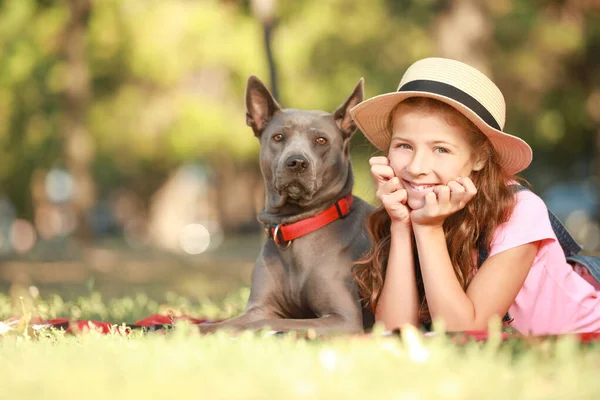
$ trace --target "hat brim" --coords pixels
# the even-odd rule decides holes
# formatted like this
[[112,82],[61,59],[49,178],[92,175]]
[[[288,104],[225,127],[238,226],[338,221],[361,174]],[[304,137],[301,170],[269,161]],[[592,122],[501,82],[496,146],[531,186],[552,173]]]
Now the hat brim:
[[503,132],[490,126],[473,111],[458,101],[445,96],[427,92],[412,91],[394,92],[376,96],[362,102],[351,109],[350,114],[358,126],[370,142],[381,151],[388,152],[391,138],[390,121],[390,112],[401,102],[412,97],[426,97],[439,100],[455,108],[476,125],[490,140],[497,154],[498,162],[505,172],[510,175],[516,174],[528,167],[532,160],[532,149],[526,142],[519,138]]

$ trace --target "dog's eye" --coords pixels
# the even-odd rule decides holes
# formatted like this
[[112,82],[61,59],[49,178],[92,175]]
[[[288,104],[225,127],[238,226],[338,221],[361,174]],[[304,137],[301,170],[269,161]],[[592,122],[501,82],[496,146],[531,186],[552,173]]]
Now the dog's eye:
[[320,145],[325,145],[327,143],[327,139],[324,138],[324,137],[320,137],[316,139],[316,143]]
[[277,142],[279,142],[283,140],[283,135],[281,134],[276,134],[273,136],[273,140]]

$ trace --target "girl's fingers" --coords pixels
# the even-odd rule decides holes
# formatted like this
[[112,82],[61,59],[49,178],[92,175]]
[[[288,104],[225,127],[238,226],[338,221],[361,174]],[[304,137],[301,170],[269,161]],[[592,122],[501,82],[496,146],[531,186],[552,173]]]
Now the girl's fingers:
[[439,206],[438,198],[435,191],[433,191],[426,194],[424,198],[424,207],[411,211],[410,214],[411,221],[420,225],[432,225],[438,223],[443,223],[443,219],[442,217],[441,222],[437,221],[440,219],[439,214],[440,207]]
[[381,201],[386,210],[388,214],[393,220],[400,221],[402,220],[407,221],[410,217],[410,211],[406,203],[407,197],[407,193],[405,189],[400,189],[388,194],[382,196]]
[[444,185],[440,185],[433,188],[433,193],[437,195],[438,205],[439,203],[440,207],[444,207],[450,204],[450,188]]
[[394,210],[404,206],[406,202],[407,197],[407,193],[405,189],[400,189],[391,193],[382,196],[382,202],[386,208]]
[[406,189],[401,188],[390,194],[389,198],[396,202],[403,204],[406,204],[408,198]]
[[450,191],[450,204],[455,208],[462,209],[466,203],[464,200],[466,194],[466,190],[463,185],[455,181],[450,181],[447,185]]
[[389,180],[394,177],[394,172],[392,168],[388,166],[376,164],[371,166],[371,173],[374,180],[378,188],[380,186]]
[[456,180],[448,182],[448,184],[435,186],[431,192],[425,195],[425,203],[423,207],[417,210],[411,211],[411,220],[413,224],[437,226],[442,226],[444,220],[451,215],[463,208],[476,194],[477,190],[471,179],[467,178],[457,178]]
[[376,196],[380,199],[384,196],[388,195],[401,189],[404,190],[401,184],[399,179],[397,177],[393,177],[381,185],[380,185],[378,189],[377,188]]
[[408,198],[408,193],[406,189],[403,188],[398,191],[400,193],[399,197],[399,201],[403,203],[403,204],[407,204]]
[[389,165],[389,159],[384,156],[377,156],[369,158],[369,163],[371,166],[371,173],[377,189],[378,191],[382,184],[383,184],[393,177],[394,177],[394,173],[393,169]]
[[389,160],[387,157],[383,156],[374,156],[376,157],[372,157],[369,159],[369,163],[371,166],[376,165],[385,165],[389,166]]
[[425,204],[424,208],[428,209],[430,213],[437,209],[439,204],[438,197],[435,192],[431,192],[426,194],[425,199]]
[[465,189],[465,195],[463,199],[465,203],[465,204],[473,198],[477,193],[477,189],[471,179],[467,177],[460,177],[462,178],[457,178],[457,182],[461,184]]

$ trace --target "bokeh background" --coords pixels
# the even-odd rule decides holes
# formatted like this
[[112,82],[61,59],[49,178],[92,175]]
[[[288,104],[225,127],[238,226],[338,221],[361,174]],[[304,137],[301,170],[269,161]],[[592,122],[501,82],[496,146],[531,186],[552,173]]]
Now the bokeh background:
[[[264,192],[257,159],[259,143],[245,124],[244,91],[249,74],[260,76],[284,107],[333,110],[350,94],[360,77],[364,77],[367,97],[395,90],[404,70],[419,57],[445,56],[469,63],[488,73],[504,92],[509,107],[506,131],[522,137],[534,148],[534,163],[522,174],[591,253],[600,249],[600,2],[594,0],[219,0],[0,0],[0,290],[15,298],[57,294],[68,299],[98,291],[105,299],[142,293],[161,302],[172,292],[194,299],[218,299],[249,284],[250,271],[265,236],[254,215],[262,208]],[[355,194],[375,202],[366,159],[376,152],[358,132],[352,142],[352,158],[357,178]]]

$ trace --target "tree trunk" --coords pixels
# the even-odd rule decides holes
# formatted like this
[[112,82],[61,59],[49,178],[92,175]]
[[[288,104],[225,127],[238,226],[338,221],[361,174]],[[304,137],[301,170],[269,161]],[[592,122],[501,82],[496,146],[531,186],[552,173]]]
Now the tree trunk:
[[251,6],[253,13],[263,26],[263,34],[265,50],[265,54],[269,70],[270,80],[270,88],[272,96],[278,101],[282,101],[279,97],[279,91],[277,73],[277,67],[272,49],[272,38],[274,29],[276,24],[275,11],[277,0],[251,0]]
[[85,241],[89,240],[91,233],[87,214],[95,201],[95,185],[90,170],[94,155],[94,143],[89,133],[86,122],[87,111],[90,99],[90,80],[86,57],[86,31],[91,9],[91,0],[66,0],[67,5],[70,12],[70,18],[65,29],[63,47],[67,73],[64,95],[63,132],[65,136],[64,149],[67,167],[74,181],[74,189],[72,203],[77,220],[76,237]]
[[457,60],[468,64],[489,75],[488,53],[485,47],[490,38],[491,30],[484,3],[477,0],[450,0],[449,9],[439,17],[436,33],[438,52],[441,56]]

